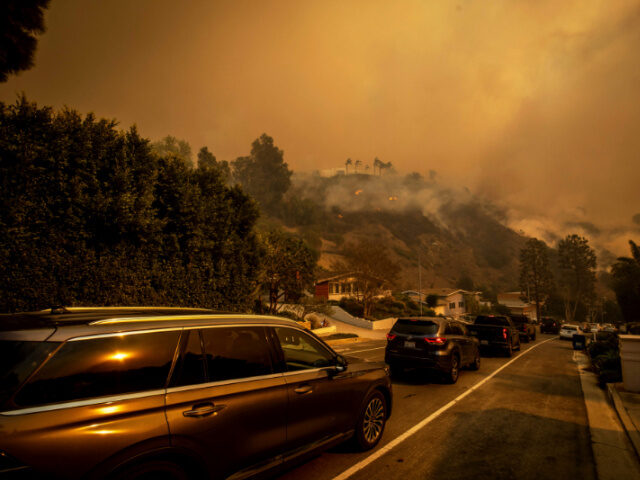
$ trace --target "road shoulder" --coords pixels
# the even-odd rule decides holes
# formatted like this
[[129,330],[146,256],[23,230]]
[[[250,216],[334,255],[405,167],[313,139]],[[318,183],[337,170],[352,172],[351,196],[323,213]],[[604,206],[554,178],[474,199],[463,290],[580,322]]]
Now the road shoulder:
[[600,480],[619,480],[623,478],[640,478],[640,465],[634,449],[629,440],[613,406],[608,401],[607,394],[598,386],[596,375],[587,370],[589,363],[588,359],[584,353],[576,351],[574,355],[574,360],[578,366],[589,426],[593,453],[596,464],[597,475]]

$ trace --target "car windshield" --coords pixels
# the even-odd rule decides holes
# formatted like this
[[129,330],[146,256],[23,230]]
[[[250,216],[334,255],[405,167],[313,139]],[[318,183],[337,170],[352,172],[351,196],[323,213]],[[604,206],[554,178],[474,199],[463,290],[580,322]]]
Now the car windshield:
[[28,341],[12,341],[2,340],[0,343],[0,405],[3,405],[13,394],[17,389],[29,376],[60,343],[54,342]]
[[402,319],[397,321],[392,330],[392,332],[396,333],[414,335],[425,335],[438,333],[437,332],[439,328],[439,324],[433,321],[417,320]]

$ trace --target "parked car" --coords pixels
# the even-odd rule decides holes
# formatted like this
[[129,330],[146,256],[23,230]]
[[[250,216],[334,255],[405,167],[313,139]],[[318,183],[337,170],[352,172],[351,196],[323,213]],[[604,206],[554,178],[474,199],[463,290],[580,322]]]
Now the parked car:
[[0,471],[27,472],[34,478],[56,478],[163,479],[244,477],[278,469],[350,438],[359,449],[372,449],[379,441],[392,408],[392,391],[387,367],[380,362],[355,362],[335,353],[329,346],[293,321],[276,317],[247,315],[215,314],[206,310],[152,308],[64,309],[26,314],[0,316]]
[[510,315],[511,320],[518,331],[520,336],[520,340],[526,343],[536,339],[536,328],[534,324],[530,320],[528,316],[522,315]]
[[556,319],[549,317],[542,317],[540,325],[540,333],[547,333],[558,334],[560,329],[560,323]]
[[419,317],[417,318],[399,318],[387,335],[387,343],[385,353],[385,361],[390,366],[392,374],[398,374],[405,368],[421,368],[439,371],[448,383],[455,383],[458,378],[460,368],[465,366],[477,370],[480,366],[480,354],[477,340],[469,334],[465,325],[458,321],[442,318]]
[[584,333],[579,325],[573,324],[563,324],[559,332],[559,339],[565,339],[572,340],[574,334],[582,334]]
[[513,350],[520,350],[520,336],[518,331],[510,319],[506,316],[480,315],[475,320],[474,324],[468,327],[470,334],[474,336],[478,339],[480,347],[497,348],[504,350],[508,356],[512,355]]

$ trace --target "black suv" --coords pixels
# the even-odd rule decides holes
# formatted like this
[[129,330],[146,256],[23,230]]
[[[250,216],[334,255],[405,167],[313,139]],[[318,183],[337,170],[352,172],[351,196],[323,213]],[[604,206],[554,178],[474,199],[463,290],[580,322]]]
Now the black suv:
[[385,364],[347,361],[314,335],[289,319],[253,315],[215,314],[211,311],[161,308],[83,308],[0,316],[0,473],[24,474],[34,478],[88,478],[165,479],[246,477],[278,469],[290,461],[297,461],[350,438],[359,449],[373,448],[380,439],[391,410],[391,384]]
[[474,370],[480,368],[480,356],[478,344],[478,340],[469,334],[466,327],[460,322],[443,318],[418,317],[416,318],[402,318],[398,319],[388,334],[385,355],[385,361],[391,368],[392,374],[398,374],[405,368],[412,367],[430,369],[441,372],[447,382],[453,383],[457,381],[460,367],[467,366]]
[[540,325],[540,333],[547,333],[558,334],[560,329],[560,322],[559,322],[553,318],[549,317],[542,317]]

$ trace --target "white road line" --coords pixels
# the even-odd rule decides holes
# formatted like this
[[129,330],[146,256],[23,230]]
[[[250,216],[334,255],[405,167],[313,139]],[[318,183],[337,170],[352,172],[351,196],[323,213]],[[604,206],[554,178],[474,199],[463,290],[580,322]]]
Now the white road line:
[[355,353],[359,353],[377,350],[380,349],[384,349],[387,347],[383,346],[382,347],[378,347],[369,349],[361,350],[356,350],[352,351],[347,349],[348,350],[339,350],[342,352],[347,352],[351,354]]
[[501,367],[450,402],[439,409],[387,444],[372,454],[335,477],[331,480],[345,480],[360,470],[364,468],[385,454],[417,432],[471,393],[479,388],[511,364],[535,348],[556,338],[551,338],[531,347],[524,351]]

